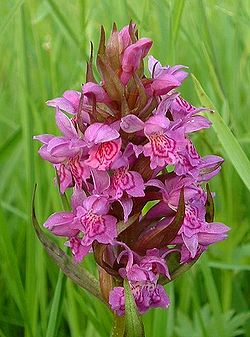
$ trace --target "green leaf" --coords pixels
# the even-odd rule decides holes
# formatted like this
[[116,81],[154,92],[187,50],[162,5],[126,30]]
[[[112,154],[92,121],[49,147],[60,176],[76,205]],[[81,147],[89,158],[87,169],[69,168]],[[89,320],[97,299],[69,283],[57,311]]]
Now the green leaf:
[[3,35],[3,37],[5,36],[4,33],[8,27],[12,22],[15,17],[16,14],[22,5],[23,5],[24,1],[25,0],[20,0],[16,2],[14,2],[15,4],[12,8],[7,16],[2,18],[2,22],[0,28],[0,32],[2,38]]
[[124,336],[125,322],[125,317],[123,316],[114,315],[114,319],[112,331],[111,333],[111,337],[122,337]]
[[55,291],[52,302],[52,304],[50,312],[48,325],[46,333],[46,337],[53,337],[57,335],[57,329],[60,315],[60,311],[61,311],[64,292],[65,288],[65,284],[66,278],[61,270],[60,271],[58,275],[58,278]]
[[250,161],[237,140],[218,112],[217,113],[216,108],[210,99],[204,91],[201,85],[194,75],[192,73],[192,77],[197,94],[202,105],[210,108],[214,111],[206,116],[212,121],[214,129],[222,146],[231,162],[234,167],[248,189],[250,190]]
[[129,284],[127,280],[124,280],[125,296],[125,333],[124,337],[145,337],[144,328],[142,320],[140,315],[138,312]]
[[177,39],[181,23],[181,19],[185,3],[185,1],[183,0],[179,0],[172,3],[174,4],[173,9],[173,15],[174,19],[172,25],[172,33],[173,43],[175,44]]
[[61,8],[52,0],[47,0],[47,4],[48,4],[54,17],[62,29],[62,30],[65,34],[66,37],[71,41],[72,41],[78,46],[80,45],[80,41],[77,35],[69,24],[69,22],[61,12],[59,8]]

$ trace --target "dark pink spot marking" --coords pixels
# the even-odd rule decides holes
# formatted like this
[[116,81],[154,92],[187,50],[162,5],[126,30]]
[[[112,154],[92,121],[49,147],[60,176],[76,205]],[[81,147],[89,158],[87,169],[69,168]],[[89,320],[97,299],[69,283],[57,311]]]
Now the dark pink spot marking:
[[200,224],[198,216],[198,210],[196,207],[188,205],[186,205],[185,208],[185,214],[184,225],[190,228],[191,229],[195,229],[200,227]]
[[106,229],[105,221],[101,215],[97,215],[95,214],[91,211],[90,211],[81,217],[81,222],[84,228],[85,233],[87,236],[91,238],[104,233]]
[[176,103],[182,108],[183,108],[188,112],[194,111],[195,109],[191,104],[184,99],[180,97],[177,97],[176,99]]
[[118,151],[118,145],[116,142],[111,141],[107,142],[101,143],[97,150],[95,154],[95,157],[101,165],[102,164],[105,162],[108,162],[112,160],[116,155]]
[[60,164],[59,169],[57,171],[59,178],[60,182],[63,182],[64,181],[66,177],[65,166],[64,164]]
[[81,165],[78,156],[75,157],[69,160],[69,164],[70,170],[76,182],[79,186],[82,184],[82,177],[84,169]]
[[123,167],[116,170],[113,177],[113,185],[115,189],[120,188],[123,190],[127,190],[132,188],[135,187],[135,184],[133,175],[124,167]]
[[187,149],[189,154],[191,158],[196,159],[200,159],[200,157],[194,146],[190,140],[187,145]]
[[175,141],[171,138],[163,134],[156,134],[150,136],[150,140],[153,154],[156,156],[164,158],[168,158],[169,156],[170,155],[174,153],[176,145]]

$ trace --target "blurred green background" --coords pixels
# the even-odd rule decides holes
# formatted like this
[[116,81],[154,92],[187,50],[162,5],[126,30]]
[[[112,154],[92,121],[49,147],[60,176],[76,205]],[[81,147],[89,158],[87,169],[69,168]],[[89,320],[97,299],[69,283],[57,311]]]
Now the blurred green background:
[[[203,154],[214,153],[225,157],[222,173],[212,181],[212,188],[216,193],[216,220],[228,224],[232,229],[227,240],[211,248],[190,271],[166,287],[172,302],[169,310],[153,309],[143,317],[147,337],[217,337],[250,336],[249,312],[250,292],[250,218],[249,214],[250,196],[246,186],[250,186],[250,166],[246,156],[250,157],[250,97],[249,93],[250,73],[250,0],[150,0],[77,0],[68,1],[62,0],[0,0],[0,108],[0,168],[1,172],[0,245],[0,337],[13,337],[17,336],[36,337],[72,336],[101,337],[109,336],[113,317],[103,305],[68,280],[58,279],[58,269],[49,258],[34,233],[30,219],[32,190],[36,181],[38,185],[36,209],[40,223],[44,222],[48,215],[62,208],[59,196],[53,182],[54,170],[36,154],[39,145],[32,140],[32,135],[55,132],[54,112],[44,104],[47,99],[59,96],[67,89],[79,89],[85,78],[86,61],[89,54],[89,40],[93,41],[96,51],[101,23],[109,33],[114,20],[120,29],[132,19],[138,25],[140,36],[152,37],[154,44],[151,53],[164,64],[181,64],[188,65],[199,81],[246,154],[238,157],[234,142],[221,141],[213,130],[202,132],[193,140]],[[182,90],[184,97],[196,105],[200,105],[191,77],[185,81]],[[93,272],[93,261],[91,257],[83,263]],[[56,241],[63,247],[63,239]]]

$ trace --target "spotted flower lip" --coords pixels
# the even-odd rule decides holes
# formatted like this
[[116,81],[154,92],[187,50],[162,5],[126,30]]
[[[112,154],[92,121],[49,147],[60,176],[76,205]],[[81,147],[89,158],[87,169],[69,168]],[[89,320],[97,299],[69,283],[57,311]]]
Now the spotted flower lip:
[[112,177],[111,183],[111,187],[110,192],[112,196],[113,194],[115,198],[120,199],[124,192],[133,197],[141,197],[145,196],[144,189],[144,184],[143,180],[141,176],[138,172],[133,171],[129,171],[126,167],[123,167],[116,169]]
[[89,158],[85,162],[85,164],[92,168],[100,170],[104,170],[108,169],[120,153],[121,145],[121,141],[119,132],[114,128],[108,125],[100,123],[94,123],[87,128],[85,132],[85,140],[89,148],[90,146],[89,153]]
[[86,184],[86,180],[90,177],[90,170],[88,166],[81,160],[81,156],[76,156],[63,163],[54,165],[56,169],[59,180],[60,187],[60,191],[62,194],[65,193],[66,189],[70,187],[76,186],[81,188],[84,181]]
[[151,163],[150,165],[152,169],[155,169],[157,166],[162,167],[169,164],[176,164],[178,160],[178,154],[181,149],[185,146],[187,142],[184,136],[183,129],[173,131],[169,128],[170,122],[168,118],[164,116],[158,115],[149,118],[149,120],[145,123],[144,132],[150,142],[144,145],[143,152],[145,156],[150,156]]
[[101,243],[112,243],[112,240],[116,237],[117,233],[116,228],[116,218],[112,216],[107,214],[109,208],[107,199],[103,197],[99,197],[94,195],[89,197],[84,200],[82,206],[78,206],[76,210],[76,217],[74,220],[74,227],[83,232],[84,236],[80,243],[84,246],[90,246],[94,240],[96,240]]
[[116,314],[122,316],[125,312],[125,301],[124,282],[129,285],[140,315],[155,307],[167,308],[170,304],[170,300],[163,286],[166,282],[171,282],[183,269],[187,269],[212,245],[225,239],[230,228],[214,219],[214,193],[210,191],[208,182],[220,172],[223,160],[219,155],[201,155],[195,146],[199,131],[209,129],[212,123],[202,113],[210,109],[195,106],[182,97],[178,90],[188,75],[187,67],[182,65],[164,66],[152,56],[148,57],[149,76],[144,71],[144,60],[149,52],[153,42],[150,38],[139,38],[135,23],[131,23],[118,31],[115,23],[110,38],[106,41],[105,32],[102,27],[100,42],[97,55],[97,68],[100,74],[100,83],[96,80],[93,68],[93,49],[87,67],[86,82],[80,86],[79,90],[65,90],[62,96],[49,100],[46,105],[55,108],[55,121],[61,135],[44,134],[33,137],[42,144],[38,152],[42,158],[54,166],[61,194],[71,195],[71,211],[54,212],[45,222],[43,226],[55,235],[66,238],[65,245],[69,247],[76,263],[80,263],[88,254],[93,253],[96,262],[100,267],[101,280],[100,285],[104,300]]
[[97,145],[94,145],[89,151],[89,157],[85,162],[85,164],[92,168],[105,171],[106,169],[110,168],[110,166],[118,156],[121,148],[121,139],[116,139],[118,140],[113,140],[101,143]]

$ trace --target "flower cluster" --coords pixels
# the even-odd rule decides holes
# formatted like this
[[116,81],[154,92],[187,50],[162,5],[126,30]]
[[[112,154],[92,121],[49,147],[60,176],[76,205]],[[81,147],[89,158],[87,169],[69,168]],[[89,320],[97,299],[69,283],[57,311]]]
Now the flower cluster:
[[[200,114],[205,108],[197,108],[190,104],[176,91],[188,74],[185,66],[180,65],[163,67],[152,55],[148,57],[149,78],[144,73],[143,60],[151,49],[152,41],[147,38],[139,38],[134,23],[118,31],[115,26],[106,45],[104,30],[102,28],[97,60],[97,65],[101,78],[100,82],[96,81],[92,67],[92,54],[87,66],[87,79],[80,92],[71,90],[64,92],[63,96],[47,101],[48,105],[54,107],[56,112],[56,123],[62,135],[58,136],[46,134],[33,137],[43,144],[39,151],[41,157],[53,164],[56,170],[61,194],[68,189],[72,189],[71,210],[52,214],[43,225],[57,236],[67,237],[66,245],[70,248],[76,262],[80,262],[88,253],[93,252],[97,263],[108,278],[112,274],[113,286],[108,290],[110,307],[119,315],[124,315],[125,302],[123,280],[127,279],[139,311],[141,314],[153,307],[168,307],[170,302],[163,286],[183,264],[192,264],[212,244],[225,239],[228,227],[213,220],[213,196],[208,187],[204,190],[204,184],[219,173],[223,159],[216,155],[200,156],[191,139],[190,134],[210,127],[211,122]],[[107,287],[109,283],[105,281],[101,287]]]

